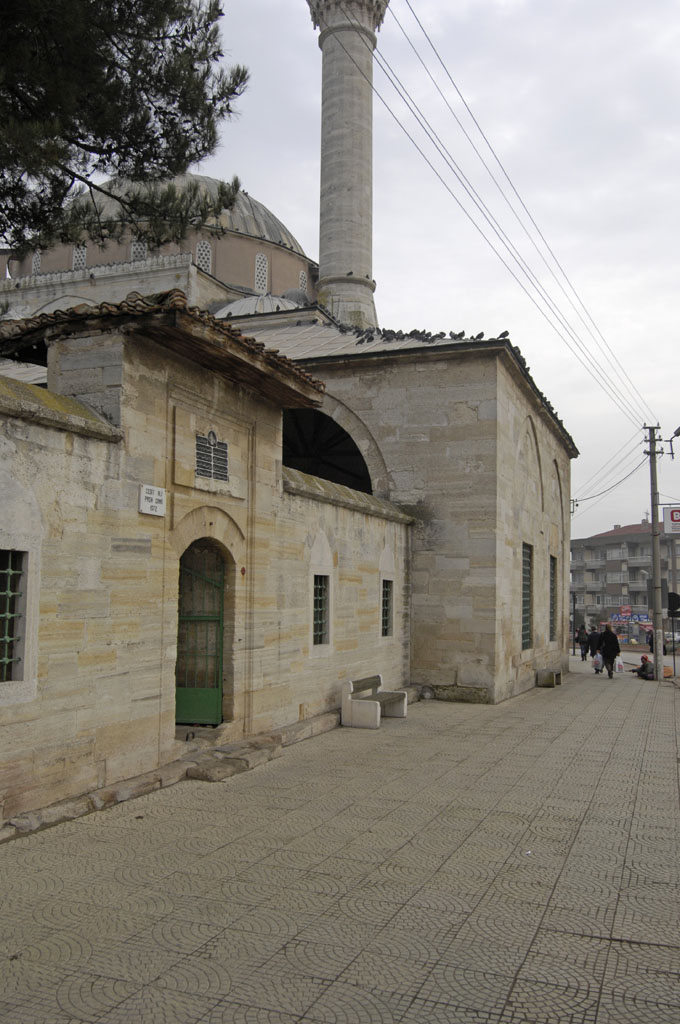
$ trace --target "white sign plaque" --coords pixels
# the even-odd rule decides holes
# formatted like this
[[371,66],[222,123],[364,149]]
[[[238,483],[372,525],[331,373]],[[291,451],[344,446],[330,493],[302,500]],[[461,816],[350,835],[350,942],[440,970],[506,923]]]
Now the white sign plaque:
[[165,516],[166,508],[166,493],[165,489],[142,484],[139,491],[139,513],[159,516]]
[[669,534],[680,534],[680,507],[666,507],[663,509],[664,515],[664,533]]

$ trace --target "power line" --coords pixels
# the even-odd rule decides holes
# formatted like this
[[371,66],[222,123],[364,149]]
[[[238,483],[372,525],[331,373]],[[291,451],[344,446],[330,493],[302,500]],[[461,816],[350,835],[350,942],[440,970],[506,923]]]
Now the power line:
[[[481,136],[517,199],[578,303],[600,338],[611,357],[616,359],[614,352],[583,302],[562,265],[520,195],[487,136],[482,128],[450,73],[428,33],[412,7],[410,0],[404,0],[412,15]],[[547,267],[567,298],[567,294],[533,240],[488,166],[440,90],[436,85],[438,91],[479,158],[521,225]],[[631,379],[623,367],[618,368],[638,401],[642,402],[653,420],[659,420],[641,395],[637,392]],[[392,9],[387,9],[399,26],[433,82],[434,80]],[[572,302],[568,299],[598,346],[598,341]]]
[[[408,130],[372,82],[359,66],[338,37],[338,42],[348,58],[370,85],[374,93],[427,164],[473,226],[488,245],[541,315],[578,360],[581,355],[574,348],[530,292],[456,195]],[[594,378],[596,383],[631,423],[638,424],[631,414],[630,410],[609,380],[603,380],[599,375]],[[576,336],[573,342],[582,349],[582,354],[589,355],[587,348]],[[350,17],[344,7],[340,5],[349,24],[359,24]],[[364,44],[370,48],[369,40],[364,40]]]
[[583,498],[577,499],[579,505],[586,501],[589,501],[603,496],[615,489],[628,479],[647,462],[646,457],[625,476],[615,483],[606,489],[596,494]]

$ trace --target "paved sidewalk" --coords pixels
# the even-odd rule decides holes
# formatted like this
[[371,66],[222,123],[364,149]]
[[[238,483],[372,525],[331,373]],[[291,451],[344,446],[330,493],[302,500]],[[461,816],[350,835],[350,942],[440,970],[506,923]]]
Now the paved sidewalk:
[[407,720],[385,720],[378,731],[339,729],[286,749],[282,758],[221,783],[190,781],[0,846],[0,1021],[16,1024],[194,1024],[327,1024],[625,1024],[677,1024],[680,1019],[680,892],[677,710],[680,692],[673,683],[596,676],[576,659],[561,688],[536,690],[498,707],[423,702],[410,707]]

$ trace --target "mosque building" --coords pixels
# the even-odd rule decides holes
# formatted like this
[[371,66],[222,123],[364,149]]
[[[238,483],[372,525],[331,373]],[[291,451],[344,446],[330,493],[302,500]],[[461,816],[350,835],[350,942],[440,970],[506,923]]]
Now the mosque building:
[[[379,328],[372,265],[372,50],[389,0],[308,0],[322,55],[322,138],[319,263],[311,260],[281,220],[244,191],[219,220],[151,253],[131,234],[107,245],[60,246],[18,258],[5,252],[6,276],[0,284],[0,485],[4,499],[0,528],[0,679],[0,819],[90,793],[145,772],[164,772],[179,757],[186,726],[215,726],[224,744],[307,723],[310,730],[337,711],[346,680],[381,673],[390,689],[412,685],[429,698],[496,704],[536,686],[559,683],[567,662],[570,460],[579,453],[511,340]],[[175,182],[215,193],[215,180],[187,174]]]

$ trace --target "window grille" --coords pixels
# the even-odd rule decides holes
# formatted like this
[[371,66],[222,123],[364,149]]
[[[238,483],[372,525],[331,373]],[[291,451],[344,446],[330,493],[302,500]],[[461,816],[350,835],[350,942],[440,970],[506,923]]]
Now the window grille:
[[212,430],[205,435],[196,434],[196,476],[225,481],[229,481],[228,464],[228,443],[218,441],[216,434]]
[[196,250],[196,264],[198,268],[205,272],[210,274],[212,271],[212,247],[210,242],[206,240],[202,240],[197,243]]
[[306,271],[302,270],[304,271],[300,271],[299,278],[299,289],[306,293],[307,291],[308,279]]
[[82,270],[86,268],[87,262],[87,246],[84,244],[80,245],[75,245],[73,248],[73,270]]
[[313,645],[329,644],[329,577],[325,575],[318,575],[314,574],[313,612]]
[[19,652],[22,639],[22,598],[21,583],[24,570],[24,553],[12,550],[0,550],[0,681],[7,681],[19,678],[21,674],[17,667],[21,660]]
[[32,274],[39,274],[41,267],[41,251],[37,250],[33,252],[32,259]]
[[556,640],[557,618],[557,560],[554,556],[550,556],[550,562],[549,571],[550,575],[549,582],[550,591],[549,610],[549,637],[550,641]]
[[385,579],[382,583],[381,627],[381,635],[385,637],[393,636],[393,581]]
[[263,253],[257,253],[255,260],[255,280],[254,284],[255,290],[261,293],[266,293],[268,290],[268,278],[269,262],[267,256]]
[[526,544],[522,544],[522,602],[521,606],[522,612],[522,651],[533,647],[533,631],[532,627],[533,613],[533,546]]
[[131,261],[139,261],[147,259],[147,244],[144,240],[134,239],[131,244]]

